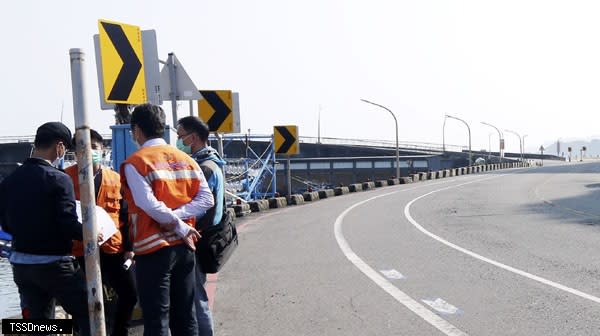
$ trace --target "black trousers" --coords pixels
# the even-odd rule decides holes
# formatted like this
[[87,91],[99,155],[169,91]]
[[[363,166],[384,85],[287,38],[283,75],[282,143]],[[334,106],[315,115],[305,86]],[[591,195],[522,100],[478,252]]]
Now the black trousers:
[[90,330],[88,310],[86,284],[82,270],[74,260],[63,260],[46,264],[13,264],[13,278],[25,300],[30,311],[30,319],[45,319],[54,318],[55,299],[64,308],[67,313],[73,316],[74,321],[79,328],[80,335],[90,335]]
[[[137,302],[137,293],[135,279],[132,270],[125,271],[122,267],[124,260],[123,253],[110,254],[100,251],[100,263],[102,278],[102,282],[109,287],[113,288],[117,295],[117,308],[114,316],[107,316],[107,322],[112,321],[110,326],[112,330],[110,335],[115,336],[123,336],[128,334],[127,328],[133,312],[134,307]],[[85,269],[84,258],[80,257],[76,258],[84,270]]]
[[198,336],[198,329],[194,304],[195,281],[194,272],[195,260],[194,253],[183,244],[174,246],[164,247],[154,252],[144,255],[136,255],[136,275],[139,297],[144,319],[144,336],[168,336],[170,331],[172,336]]

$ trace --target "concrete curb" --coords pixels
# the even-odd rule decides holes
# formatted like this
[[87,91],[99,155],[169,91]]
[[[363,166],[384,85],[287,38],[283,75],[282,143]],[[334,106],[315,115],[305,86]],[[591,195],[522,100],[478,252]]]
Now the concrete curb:
[[347,194],[350,192],[348,187],[336,187],[334,190],[334,192],[335,196],[339,196]]
[[304,200],[305,202],[319,200],[319,193],[317,192],[306,192],[304,193],[303,194]]
[[290,196],[290,201],[289,205],[301,205],[305,203],[303,195],[298,194],[294,194]]
[[393,179],[388,179],[387,181],[388,185],[396,185],[400,184],[400,180],[397,178],[391,178]]
[[234,209],[236,216],[237,217],[242,217],[250,213],[251,212],[250,205],[246,203],[244,204],[237,204],[232,206],[233,210]]
[[326,189],[318,191],[319,197],[321,199],[332,197],[336,196],[335,195],[335,193],[333,189]]
[[250,206],[250,210],[253,212],[258,212],[267,210],[270,208],[270,204],[268,200],[264,199],[260,199],[262,200],[249,201],[247,204]]
[[400,184],[408,184],[413,182],[411,177],[400,177]]
[[379,180],[375,182],[375,186],[378,188],[388,186],[388,181],[384,180]]
[[349,187],[349,191],[351,192],[355,192],[362,191],[363,189],[363,188],[362,184],[355,183],[357,184],[350,184]]
[[375,182],[370,181],[368,182],[363,182],[362,185],[363,190],[370,190],[375,188]]
[[272,198],[268,199],[268,202],[269,206],[271,209],[276,208],[282,208],[287,206],[287,201],[285,197],[274,197],[276,198]]

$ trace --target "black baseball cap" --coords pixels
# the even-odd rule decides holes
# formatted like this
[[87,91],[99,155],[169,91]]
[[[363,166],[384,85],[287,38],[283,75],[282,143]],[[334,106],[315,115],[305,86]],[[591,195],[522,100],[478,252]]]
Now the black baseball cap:
[[61,141],[68,148],[72,147],[71,139],[72,141],[72,134],[70,130],[63,123],[59,122],[48,122],[38,127],[35,138],[35,144],[43,144],[48,143],[54,141]]

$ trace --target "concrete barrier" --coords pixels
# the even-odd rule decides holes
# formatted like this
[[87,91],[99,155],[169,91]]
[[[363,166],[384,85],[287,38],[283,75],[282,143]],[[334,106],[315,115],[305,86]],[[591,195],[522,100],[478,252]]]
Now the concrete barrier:
[[436,171],[435,174],[436,174],[436,178],[439,179],[443,178],[444,176],[443,171]]
[[388,181],[384,180],[377,180],[379,181],[375,181],[375,186],[378,188],[388,186]]
[[423,181],[427,180],[427,173],[425,172],[421,172],[419,173],[420,177],[420,180]]
[[319,193],[319,198],[322,199],[332,197],[336,196],[335,195],[335,193],[333,189],[323,189],[325,190],[321,190],[317,193]]
[[339,196],[347,194],[350,192],[348,187],[336,187],[334,190],[334,192],[335,196]]
[[393,179],[388,179],[387,181],[388,185],[396,185],[400,184],[400,180],[397,178],[391,178]]
[[319,197],[319,193],[317,192],[307,192],[303,193],[304,200],[307,202],[310,201],[315,201],[320,199]]
[[461,169],[457,168],[455,168],[454,171],[455,172],[455,176],[459,176],[463,174],[462,173]]
[[411,174],[410,177],[412,178],[413,182],[417,182],[420,181],[420,175],[418,174]]
[[233,210],[234,209],[236,217],[242,217],[250,213],[251,212],[250,205],[246,203],[242,203],[244,204],[237,204],[232,206]]
[[351,192],[355,192],[362,191],[363,189],[363,188],[362,184],[355,183],[357,184],[350,184],[349,187],[349,191]]
[[443,171],[444,177],[451,177],[451,171],[448,169],[447,169]]
[[305,203],[303,195],[298,194],[294,194],[290,196],[289,203],[287,204],[292,205],[301,205]]
[[398,180],[400,180],[400,184],[408,184],[413,182],[412,178],[410,177],[402,177]]
[[428,172],[427,175],[427,179],[429,180],[433,180],[437,179],[437,176],[436,172]]
[[287,201],[285,197],[274,197],[276,198],[272,198],[268,199],[269,207],[272,208],[283,208],[287,206]]
[[370,182],[366,182],[362,183],[362,186],[363,190],[367,190],[374,189],[375,187],[375,182],[369,181]]
[[250,201],[247,203],[250,207],[251,212],[258,212],[262,211],[267,210],[271,207],[270,206],[269,200],[263,199],[259,199],[261,200]]

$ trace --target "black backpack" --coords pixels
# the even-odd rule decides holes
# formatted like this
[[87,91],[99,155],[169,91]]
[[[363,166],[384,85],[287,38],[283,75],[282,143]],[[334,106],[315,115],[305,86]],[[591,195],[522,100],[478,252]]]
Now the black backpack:
[[[201,237],[196,244],[196,251],[197,261],[204,273],[216,273],[222,268],[238,245],[238,240],[237,231],[234,222],[234,214],[226,209],[226,205],[225,198],[223,198],[223,214],[218,225],[212,225],[215,214],[215,207],[209,209],[203,217],[197,220],[196,228],[200,231]],[[218,167],[212,160],[206,160],[199,164],[207,180]]]

